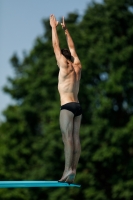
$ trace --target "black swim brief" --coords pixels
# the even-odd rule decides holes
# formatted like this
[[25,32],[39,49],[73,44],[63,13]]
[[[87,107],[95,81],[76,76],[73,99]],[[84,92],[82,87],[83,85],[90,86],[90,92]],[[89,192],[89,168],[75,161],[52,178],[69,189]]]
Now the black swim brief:
[[61,106],[61,110],[65,109],[70,111],[74,114],[74,118],[76,116],[78,116],[82,114],[82,109],[80,105],[80,103],[76,102],[71,102],[66,104],[65,104]]

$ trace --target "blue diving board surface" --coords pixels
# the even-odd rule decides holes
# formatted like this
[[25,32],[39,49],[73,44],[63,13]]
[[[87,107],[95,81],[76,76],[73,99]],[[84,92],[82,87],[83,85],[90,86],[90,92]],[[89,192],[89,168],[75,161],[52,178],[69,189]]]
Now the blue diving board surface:
[[22,188],[37,187],[81,187],[81,185],[77,184],[70,184],[65,182],[51,181],[0,181],[0,188]]

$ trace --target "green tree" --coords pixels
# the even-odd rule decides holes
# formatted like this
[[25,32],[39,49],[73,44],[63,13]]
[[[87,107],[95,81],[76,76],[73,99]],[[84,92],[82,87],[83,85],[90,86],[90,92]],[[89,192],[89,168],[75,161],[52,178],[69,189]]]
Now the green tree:
[[[26,200],[54,200],[58,199],[65,200],[80,199],[89,200],[131,200],[133,196],[133,137],[133,95],[132,91],[133,87],[133,47],[131,43],[133,36],[133,14],[132,10],[133,0],[105,0],[102,4],[94,3],[90,4],[83,15],[82,19],[78,20],[80,16],[76,13],[69,13],[66,19],[66,23],[75,42],[77,51],[81,60],[83,66],[81,84],[79,99],[83,108],[83,116],[81,130],[81,136],[82,152],[77,172],[76,182],[82,185],[81,189],[69,188],[57,188],[52,190],[48,188],[18,189],[10,190],[6,189],[0,190],[0,195],[2,200]],[[58,180],[62,174],[64,163],[63,145],[61,139],[58,118],[60,110],[59,96],[57,89],[58,68],[57,68],[51,42],[51,29],[49,25],[49,20],[45,18],[44,23],[45,31],[44,36],[36,39],[34,47],[28,55],[25,55],[21,63],[16,54],[11,58],[11,62],[16,74],[15,78],[7,80],[11,83],[4,88],[5,92],[9,93],[16,101],[16,105],[9,107],[3,112],[7,120],[0,125],[0,176],[1,180]],[[66,47],[65,37],[60,26],[58,29],[61,47]]]

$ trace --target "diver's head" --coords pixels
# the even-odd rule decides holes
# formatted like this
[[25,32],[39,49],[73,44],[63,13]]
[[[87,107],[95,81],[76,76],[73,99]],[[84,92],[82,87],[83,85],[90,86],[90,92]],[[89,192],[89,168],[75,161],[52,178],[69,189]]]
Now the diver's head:
[[67,49],[61,49],[61,53],[63,54],[66,59],[71,60],[71,54],[69,50]]

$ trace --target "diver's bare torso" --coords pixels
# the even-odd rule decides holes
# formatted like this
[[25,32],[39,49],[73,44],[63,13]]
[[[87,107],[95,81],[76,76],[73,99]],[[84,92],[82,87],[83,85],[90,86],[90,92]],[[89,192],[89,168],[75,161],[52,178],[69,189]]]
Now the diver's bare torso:
[[60,63],[57,65],[59,65],[59,69],[58,84],[58,89],[60,96],[61,105],[63,105],[70,102],[79,102],[78,99],[78,95],[80,82],[81,74],[81,64],[79,63],[76,64],[66,59],[62,58]]

